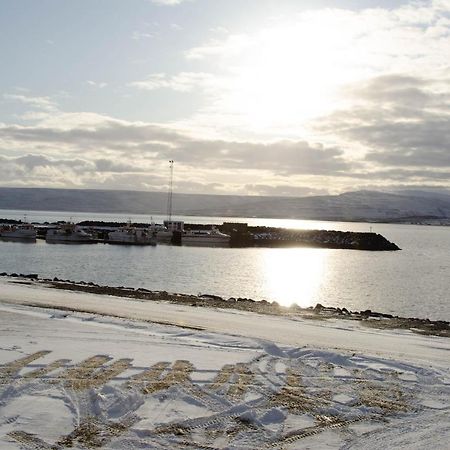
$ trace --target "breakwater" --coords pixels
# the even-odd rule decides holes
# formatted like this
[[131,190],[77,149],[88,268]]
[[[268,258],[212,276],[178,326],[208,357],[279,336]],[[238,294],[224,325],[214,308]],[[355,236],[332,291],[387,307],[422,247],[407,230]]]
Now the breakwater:
[[224,223],[220,228],[222,231],[231,235],[231,246],[236,247],[313,247],[337,249],[346,249],[380,251],[395,251],[400,249],[396,244],[389,241],[382,235],[375,233],[354,232],[346,231],[348,232],[329,230],[297,230],[281,228],[254,226],[250,227],[243,224]]
[[[396,251],[401,249],[395,243],[391,242],[380,234],[371,232],[342,231],[330,230],[305,230],[281,228],[264,226],[250,226],[245,223],[225,222],[221,225],[184,223],[185,230],[211,230],[214,226],[221,232],[230,235],[229,246],[235,248],[258,247],[278,248],[283,247],[307,247],[377,251]],[[77,225],[94,233],[96,237],[95,242],[108,242],[108,233],[127,224],[119,222],[108,222],[87,220],[78,223]],[[35,223],[38,238],[45,238],[48,229],[60,223],[45,223],[41,224]],[[172,242],[177,245],[183,245],[183,234],[178,232]],[[0,219],[0,223],[9,224],[21,224],[21,221],[6,219]],[[140,223],[135,223],[130,225],[137,228],[148,228],[152,224]]]
[[[255,247],[311,247],[337,249],[347,249],[377,251],[396,251],[401,249],[395,244],[389,241],[383,236],[377,233],[327,230],[304,230],[280,228],[263,226],[249,226],[245,223],[225,222],[221,225],[184,223],[185,230],[209,230],[215,226],[218,230],[231,236],[230,247],[236,248]],[[80,226],[101,230],[107,227],[117,227],[125,225],[124,223],[89,221],[79,222]],[[151,224],[131,224],[137,227],[147,227]]]

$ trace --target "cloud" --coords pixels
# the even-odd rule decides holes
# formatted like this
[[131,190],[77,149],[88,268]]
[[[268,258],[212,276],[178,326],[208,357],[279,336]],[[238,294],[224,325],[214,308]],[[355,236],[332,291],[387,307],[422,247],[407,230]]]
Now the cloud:
[[200,72],[183,72],[170,76],[164,73],[155,73],[150,75],[145,79],[140,81],[136,81],[128,83],[128,86],[138,88],[138,89],[150,91],[160,89],[171,89],[180,92],[189,92],[197,88],[201,88],[209,86],[211,81],[213,78],[211,74]]
[[172,6],[180,4],[187,1],[193,1],[191,0],[151,0],[151,2],[156,4],[168,6]]
[[276,141],[268,143],[241,142],[214,140],[185,140],[181,146],[170,149],[170,153],[178,160],[186,164],[196,165],[201,164],[210,167],[241,170],[258,170],[285,176],[300,174],[318,175],[323,174],[335,174],[341,171],[351,170],[352,165],[343,159],[341,150],[334,148],[325,148],[320,145],[312,145],[304,141]]
[[450,92],[441,88],[448,82],[445,78],[441,79],[390,74],[374,78],[365,82],[360,86],[353,87],[351,91],[352,103],[350,108],[338,111],[317,121],[317,128],[327,132],[332,132],[351,143],[365,147],[365,160],[372,165],[401,168],[420,168],[423,174],[426,169],[431,179],[435,174],[435,169],[450,168]]
[[62,187],[68,186],[77,187],[83,186],[82,176],[91,165],[86,161],[79,160],[53,160],[43,155],[35,154],[29,154],[23,156],[9,158],[0,155],[0,174],[2,181],[7,185],[24,186],[39,186]]
[[330,192],[326,189],[317,189],[305,186],[293,186],[289,184],[279,184],[275,185],[261,184],[249,184],[244,187],[248,193],[256,195],[271,196],[275,196],[290,197],[292,196],[299,197],[317,195],[324,195]]
[[155,37],[155,34],[146,32],[134,31],[132,34],[131,38],[138,41],[144,39],[151,39]]
[[36,148],[46,147],[54,151],[62,146],[68,151],[74,152],[101,151],[126,152],[133,154],[141,153],[150,157],[164,160],[173,158],[187,166],[199,166],[217,168],[253,170],[264,170],[282,175],[297,174],[319,174],[332,173],[350,169],[351,165],[343,159],[341,150],[334,148],[326,148],[321,145],[313,145],[303,141],[276,141],[269,143],[262,143],[198,139],[172,128],[158,125],[118,121],[105,117],[105,121],[95,124],[89,128],[75,126],[69,129],[43,126],[33,126],[5,125],[0,127],[0,141],[5,147],[9,145],[18,147],[29,146]]
[[[196,181],[205,187],[217,183],[216,189],[243,190],[250,180],[285,177],[284,185],[289,178],[303,175],[312,176],[334,176],[350,170],[353,165],[344,159],[342,150],[302,141],[249,142],[228,140],[202,139],[176,128],[157,124],[121,121],[106,116],[74,114],[61,114],[61,122],[59,126],[56,116],[51,120],[47,119],[33,126],[0,124],[0,154],[16,154],[14,158],[3,156],[3,168],[7,167],[15,173],[17,178],[28,179],[32,183],[41,176],[52,176],[59,180],[66,176],[70,185],[98,186],[98,180],[117,180],[119,174],[130,175],[128,189],[143,187],[136,185],[138,179],[147,180],[166,172],[168,159],[175,159],[180,179],[194,187]],[[13,178],[9,177],[3,179],[4,183]],[[132,174],[139,175],[134,181]]]
[[33,108],[38,109],[45,111],[53,111],[57,110],[57,106],[55,102],[49,97],[45,96],[33,96],[22,94],[4,94],[3,98],[7,100],[21,103]]
[[86,84],[93,87],[97,87],[101,89],[106,88],[104,87],[108,86],[108,83],[104,82],[98,82],[90,80],[88,80],[87,79]]
[[[0,174],[2,181],[8,184],[21,185],[62,187],[67,186],[88,187],[101,186],[114,187],[119,180],[123,188],[129,188],[133,185],[138,189],[146,186],[137,184],[139,179],[148,183],[149,177],[145,175],[146,168],[142,166],[141,162],[130,163],[125,158],[115,157],[111,159],[106,158],[90,159],[88,153],[82,158],[66,158],[50,157],[43,154],[34,153],[16,157],[0,156]],[[128,179],[128,184],[123,182]]]
[[450,172],[442,164],[432,167],[428,164],[414,168],[394,167],[392,161],[379,160],[374,162],[370,152],[362,159],[351,159],[338,147],[298,140],[276,140],[269,142],[259,142],[200,138],[179,128],[156,124],[118,120],[107,116],[64,113],[59,123],[57,116],[32,126],[0,124],[0,176],[3,184],[42,186],[46,184],[59,187],[64,185],[82,187],[165,190],[167,185],[167,161],[175,158],[177,175],[176,188],[181,192],[205,192],[271,195],[308,195],[343,189],[363,184],[370,180],[384,185],[403,183],[441,185],[449,181]]
[[146,168],[138,163],[132,164],[122,161],[115,159],[100,158],[94,161],[96,171],[101,172],[127,173],[134,173],[145,172]]
[[[205,43],[190,49],[185,52],[185,57],[189,60],[200,60],[213,57],[229,58],[240,54],[246,50],[254,47],[258,42],[258,37],[241,33],[237,34],[229,33],[222,39],[212,39]],[[227,33],[226,29],[221,29],[223,34]]]

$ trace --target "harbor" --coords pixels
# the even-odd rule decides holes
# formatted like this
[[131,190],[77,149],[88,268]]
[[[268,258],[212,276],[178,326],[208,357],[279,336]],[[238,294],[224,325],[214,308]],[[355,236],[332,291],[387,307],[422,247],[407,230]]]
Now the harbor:
[[44,239],[47,243],[78,244],[94,244],[149,245],[154,246],[158,244],[185,246],[201,246],[230,248],[264,247],[272,248],[289,247],[303,247],[364,250],[373,251],[395,251],[401,249],[394,243],[389,241],[382,235],[372,232],[339,231],[333,230],[302,230],[263,226],[250,226],[246,223],[225,222],[220,225],[187,223],[182,221],[166,220],[163,224],[149,223],[134,223],[106,222],[86,220],[76,224],[71,222],[37,223],[32,224],[10,219],[0,219],[0,239],[5,240],[36,242],[37,239]]
[[[222,227],[223,223],[248,224],[247,228],[259,238],[269,229],[280,229],[279,234],[291,238],[308,237],[308,245],[297,243],[293,247],[281,240],[257,239],[256,245],[241,247],[222,247],[178,245],[157,241],[157,245],[114,245],[97,242],[93,244],[50,244],[45,239],[45,228],[56,227],[58,221],[72,221],[85,229],[102,227],[113,230],[127,223],[128,219],[139,228],[147,228],[151,223],[151,215],[118,215],[97,213],[9,211],[0,211],[0,224],[6,217],[17,222],[24,221],[24,216],[37,227],[37,240],[0,239],[0,272],[35,273],[42,277],[89,281],[100,285],[121,286],[195,294],[206,293],[227,297],[241,297],[278,302],[283,305],[295,303],[305,307],[317,304],[330,305],[330,297],[333,305],[356,310],[370,309],[400,315],[407,310],[417,317],[443,318],[450,320],[448,309],[448,283],[438,282],[449,263],[450,252],[447,228],[408,225],[340,222],[278,220],[241,217],[230,219],[225,217],[177,216],[177,220],[183,220],[186,228],[210,230],[212,225],[226,233],[231,233]],[[400,247],[401,251],[363,251],[344,248],[345,240],[366,234],[383,236]],[[343,248],[330,248],[333,242],[322,242],[334,234]],[[167,215],[153,215],[153,222],[162,225]],[[434,261],[442,261],[435,271],[429,270]],[[425,300],[411,302],[412,298]]]

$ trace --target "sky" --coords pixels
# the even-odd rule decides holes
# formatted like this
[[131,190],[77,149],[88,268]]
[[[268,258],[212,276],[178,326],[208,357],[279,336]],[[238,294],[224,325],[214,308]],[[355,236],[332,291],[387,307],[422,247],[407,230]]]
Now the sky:
[[170,160],[174,160],[174,192],[290,196],[333,194],[359,189],[450,189],[450,0],[408,1],[340,0],[83,0],[0,0],[0,186],[147,190],[167,191]]

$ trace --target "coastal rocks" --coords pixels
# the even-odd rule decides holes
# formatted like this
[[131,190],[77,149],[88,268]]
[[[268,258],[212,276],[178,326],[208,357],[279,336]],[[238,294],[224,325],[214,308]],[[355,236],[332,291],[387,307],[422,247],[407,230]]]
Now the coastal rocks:
[[1,272],[3,273],[0,273],[0,276],[4,277],[21,278],[29,279],[38,280],[39,278],[38,274],[33,273],[31,274],[21,274],[13,273],[9,274],[5,272]]
[[[450,337],[450,323],[442,320],[434,321],[427,319],[399,317],[370,310],[352,311],[346,308],[327,306],[318,303],[315,307],[303,308],[295,304],[288,307],[280,306],[277,302],[259,301],[249,298],[240,298],[231,297],[227,299],[212,294],[194,295],[190,294],[170,293],[166,291],[153,291],[142,288],[138,288],[102,286],[91,282],[76,282],[68,280],[62,280],[57,277],[51,278],[39,278],[37,274],[19,274],[15,273],[9,274],[2,272],[0,276],[15,278],[14,283],[23,283],[22,279],[27,279],[57,289],[115,296],[144,301],[163,301],[178,304],[200,307],[232,309],[271,315],[281,315],[306,319],[329,319],[356,320],[368,327],[387,329],[403,329],[412,331],[416,333],[446,337]],[[32,284],[30,281],[24,284]]]

